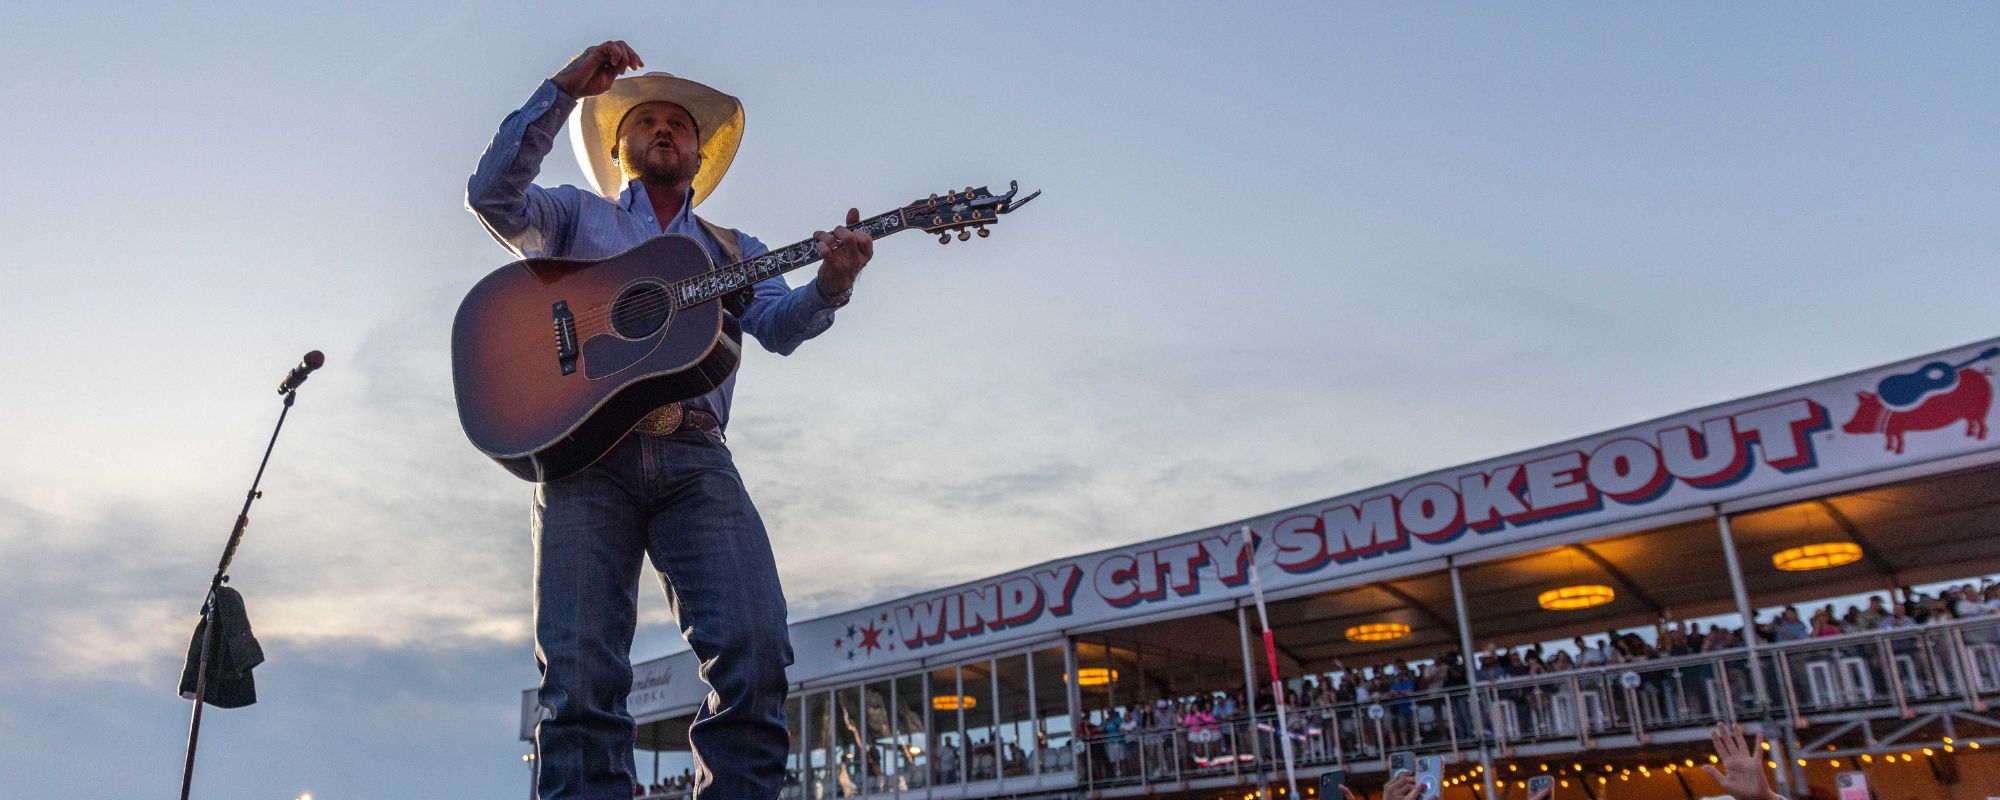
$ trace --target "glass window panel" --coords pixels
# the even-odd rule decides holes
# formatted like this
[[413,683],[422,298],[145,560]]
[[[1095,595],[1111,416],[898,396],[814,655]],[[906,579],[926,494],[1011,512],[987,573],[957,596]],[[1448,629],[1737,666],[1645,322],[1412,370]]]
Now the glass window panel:
[[1032,774],[1033,770],[1028,754],[1035,740],[1027,654],[1000,657],[994,661],[996,682],[995,715],[996,746],[1000,773],[1004,778]]
[[827,789],[829,776],[828,771],[829,760],[828,745],[830,738],[830,706],[826,692],[813,692],[806,697],[805,731],[806,795],[811,800],[820,800],[832,796]]
[[988,780],[996,777],[997,760],[992,667],[990,660],[960,665],[961,693],[967,698],[963,703],[965,742],[965,761],[968,781]]
[[890,683],[886,680],[868,684],[863,687],[863,720],[866,746],[862,755],[863,792],[872,794],[891,791],[895,786],[896,760],[889,756],[897,744],[890,721]]
[[836,717],[834,730],[836,761],[835,778],[838,782],[837,797],[851,797],[859,795],[860,747],[862,742],[859,687],[845,687],[834,692]]
[[787,775],[781,796],[786,800],[804,800],[804,754],[808,748],[803,728],[805,717],[802,697],[791,697],[786,702],[787,727],[792,749],[787,760]]
[[931,709],[931,734],[936,745],[930,762],[932,782],[937,785],[955,784],[961,782],[963,733],[960,728],[959,709],[961,699],[958,689],[958,670],[954,667],[946,667],[930,672],[930,696],[927,702]]
[[1101,728],[1117,703],[1113,693],[1119,680],[1126,677],[1130,670],[1119,670],[1119,663],[1113,661],[1111,648],[1102,642],[1080,640],[1076,645],[1080,676],[1079,691],[1081,707],[1091,723]]
[[897,679],[895,683],[895,729],[900,748],[892,753],[891,762],[902,788],[914,789],[927,786],[930,745],[926,733],[929,700],[921,675],[909,675]]
[[1037,732],[1030,744],[1024,743],[1036,768],[1043,772],[1066,772],[1072,768],[1071,753],[1073,726],[1068,707],[1067,692],[1068,687],[1063,650],[1059,647],[1035,652],[1032,657]]

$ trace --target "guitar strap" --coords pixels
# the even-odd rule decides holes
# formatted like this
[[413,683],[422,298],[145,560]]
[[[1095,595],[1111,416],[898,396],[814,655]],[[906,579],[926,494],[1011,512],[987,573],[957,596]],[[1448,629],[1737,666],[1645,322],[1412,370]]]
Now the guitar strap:
[[[733,264],[742,260],[740,242],[737,234],[734,230],[722,227],[695,214],[695,219],[710,236],[720,251],[725,265]],[[740,291],[722,300],[724,309],[740,321],[754,297],[754,285],[745,287]],[[732,337],[740,341],[740,330],[732,326]]]

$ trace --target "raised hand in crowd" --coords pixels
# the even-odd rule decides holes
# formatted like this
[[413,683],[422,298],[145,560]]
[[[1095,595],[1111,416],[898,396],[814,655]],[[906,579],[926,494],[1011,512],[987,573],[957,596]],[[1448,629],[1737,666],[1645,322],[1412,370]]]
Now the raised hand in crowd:
[[1418,800],[1421,790],[1414,776],[1408,771],[1397,773],[1385,786],[1383,792],[1383,800]]
[[1746,742],[1741,724],[1718,723],[1711,731],[1710,737],[1721,766],[1719,771],[1715,765],[1701,765],[1703,769],[1735,800],[1786,800],[1771,788],[1767,777],[1762,748],[1762,737],[1759,733],[1753,740]]

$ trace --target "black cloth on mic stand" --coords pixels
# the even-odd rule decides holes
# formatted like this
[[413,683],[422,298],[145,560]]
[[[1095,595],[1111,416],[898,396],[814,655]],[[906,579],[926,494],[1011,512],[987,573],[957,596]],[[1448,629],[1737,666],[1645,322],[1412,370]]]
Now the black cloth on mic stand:
[[[203,701],[219,708],[237,708],[256,703],[255,688],[251,670],[264,661],[264,655],[253,634],[241,594],[232,587],[222,586],[216,590],[214,614],[217,634],[207,677]],[[208,619],[204,617],[195,630],[179,686],[182,696],[189,699],[195,698],[196,674],[200,664],[202,641],[207,632]]]

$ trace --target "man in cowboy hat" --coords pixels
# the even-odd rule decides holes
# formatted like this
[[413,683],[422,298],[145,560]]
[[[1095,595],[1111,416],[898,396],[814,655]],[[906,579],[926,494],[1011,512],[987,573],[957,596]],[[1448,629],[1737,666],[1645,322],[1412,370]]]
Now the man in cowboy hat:
[[[633,787],[634,722],[627,711],[638,580],[645,556],[658,568],[668,601],[711,689],[690,730],[698,798],[769,800],[780,792],[789,742],[783,710],[790,651],[785,606],[768,538],[720,436],[729,416],[733,378],[707,396],[660,409],[595,465],[575,476],[537,485],[534,505],[536,654],[543,678],[537,695],[544,715],[536,730],[541,798],[627,798]],[[619,79],[645,64],[624,42],[610,41],[586,49],[507,117],[469,182],[467,205],[499,242],[522,257],[603,258],[667,232],[691,236],[722,264],[768,252],[756,238],[709,223],[691,213],[726,173],[740,141],[745,117],[737,99],[695,82],[658,72]],[[829,327],[873,251],[869,236],[843,227],[815,234],[824,260],[814,281],[793,289],[779,276],[762,282],[728,309],[765,348],[785,355]],[[592,186],[543,188],[531,183],[567,115],[573,145]]]

